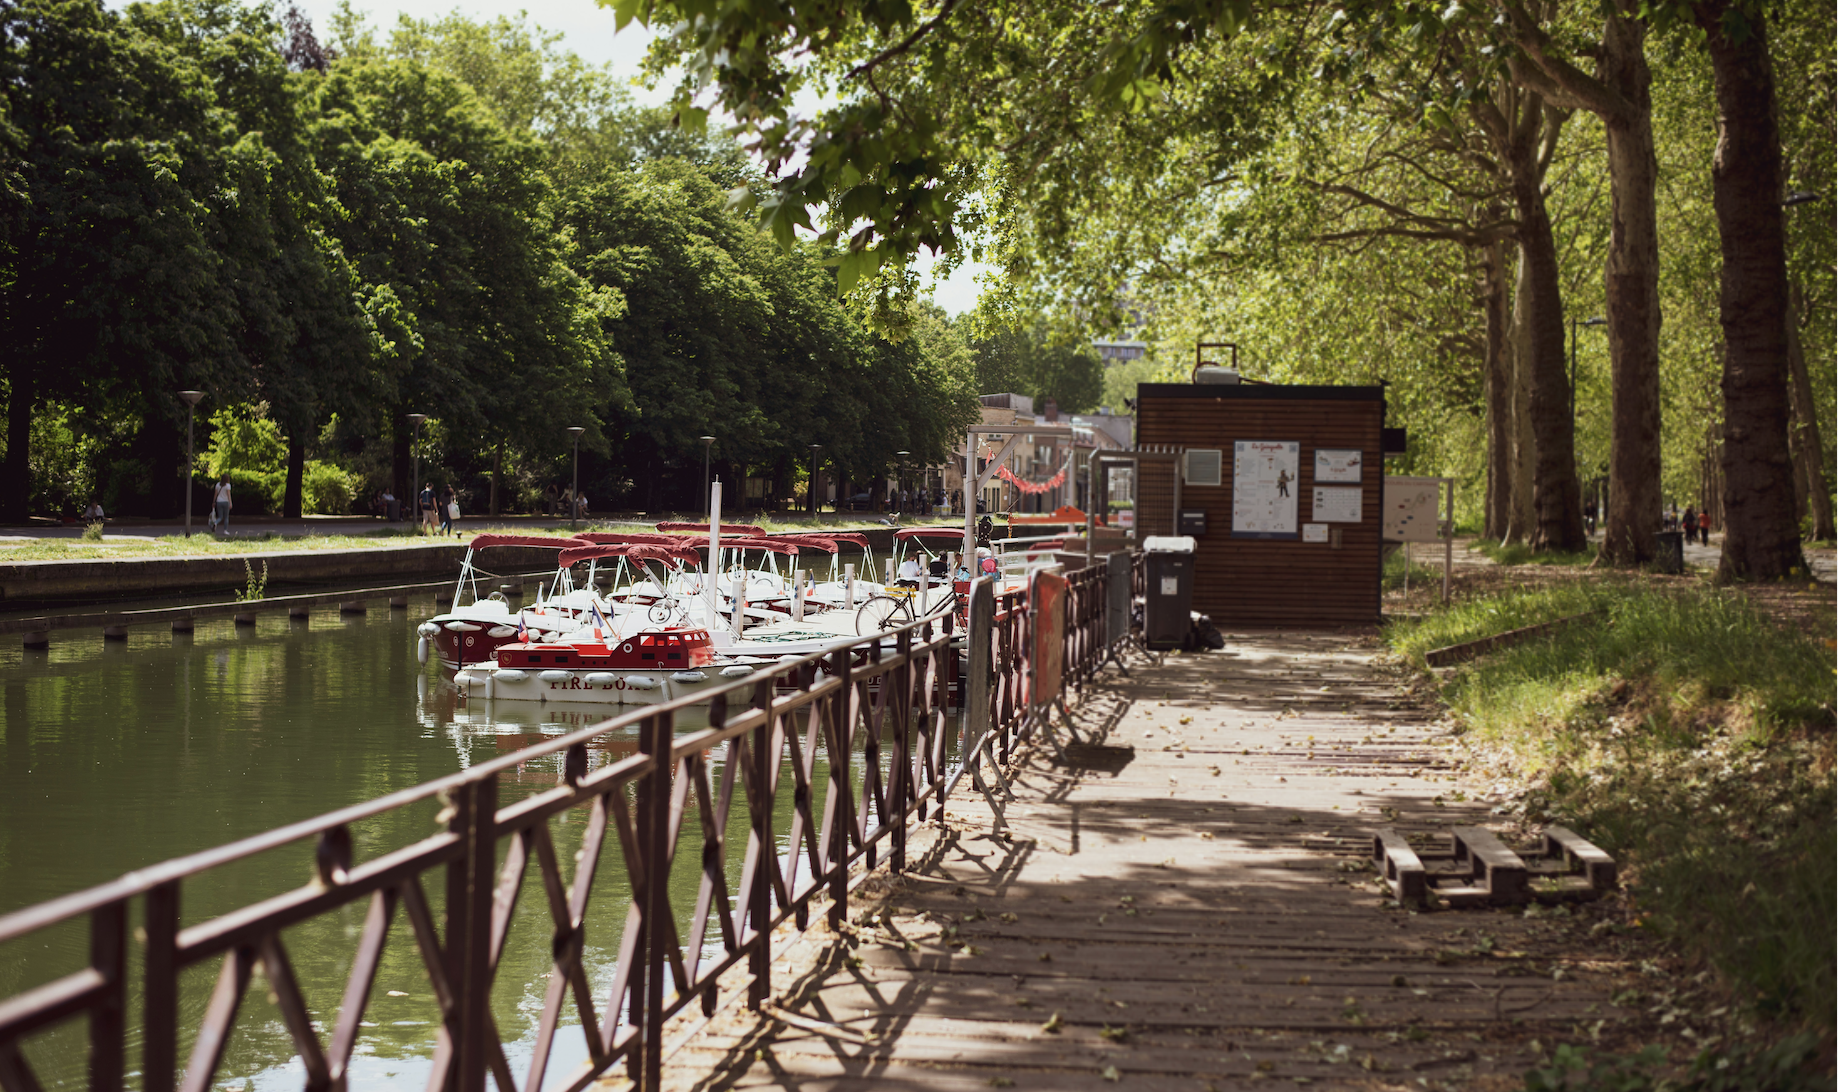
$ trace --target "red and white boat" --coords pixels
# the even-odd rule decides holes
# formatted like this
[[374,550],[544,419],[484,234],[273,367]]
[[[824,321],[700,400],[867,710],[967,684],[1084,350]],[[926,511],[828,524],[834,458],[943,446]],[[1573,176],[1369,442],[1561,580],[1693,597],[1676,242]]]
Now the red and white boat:
[[516,639],[520,620],[528,633],[557,636],[580,628],[578,621],[570,615],[552,614],[539,605],[529,610],[513,610],[503,594],[492,589],[480,596],[478,558],[487,549],[515,547],[560,551],[583,544],[579,539],[533,535],[481,534],[469,542],[450,610],[420,624],[417,659],[424,664],[431,653],[437,656],[445,669],[454,670],[471,663],[491,660],[497,648]]
[[516,642],[499,647],[493,664],[471,664],[455,673],[453,682],[466,696],[495,700],[616,704],[656,704],[688,696],[752,674],[766,660],[719,657],[706,628],[671,627],[620,633],[604,628],[600,637],[585,635],[560,640]]

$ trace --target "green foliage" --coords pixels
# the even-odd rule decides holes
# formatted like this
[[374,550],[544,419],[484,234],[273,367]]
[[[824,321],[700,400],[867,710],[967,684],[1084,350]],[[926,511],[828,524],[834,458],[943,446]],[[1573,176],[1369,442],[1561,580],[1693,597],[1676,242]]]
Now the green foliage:
[[1664,1051],[1651,1045],[1629,1056],[1616,1056],[1570,1045],[1558,1046],[1545,1064],[1526,1073],[1524,1092],[1829,1092],[1834,1086],[1831,1077],[1819,1074],[1818,1041],[1811,1035],[1789,1036],[1777,1044],[1706,1050],[1700,1053],[1682,1077],[1672,1077]]
[[333,464],[309,460],[305,465],[303,478],[304,510],[314,514],[337,515],[350,514],[353,510],[353,503],[358,494],[359,482],[355,476]]
[[1025,329],[1007,329],[971,343],[976,362],[976,379],[978,393],[1019,393],[1034,398],[1037,411],[1043,410],[1046,399],[1055,399],[1062,414],[1084,413],[1096,408],[1103,393],[1103,365],[1095,350],[1069,333],[1054,334],[1044,323],[1036,323]]
[[239,407],[217,411],[210,417],[211,440],[203,462],[206,472],[213,478],[226,472],[243,471],[265,475],[283,469],[287,452],[286,445],[275,422],[255,410]]
[[1570,567],[1586,566],[1594,560],[1595,550],[1573,551],[1552,551],[1536,552],[1523,543],[1498,543],[1488,539],[1477,539],[1469,548],[1482,554],[1498,565],[1507,567],[1528,564]]
[[105,523],[99,520],[87,523],[81,537],[84,542],[100,543],[104,540]]
[[254,601],[265,597],[269,570],[267,560],[263,561],[260,575],[258,578],[250,561],[244,560],[246,579],[245,587],[235,593],[235,601]]
[[215,487],[222,473],[227,473],[231,480],[233,504],[232,520],[239,516],[276,514],[280,511],[286,483],[286,475],[284,470],[266,472],[243,469],[231,469],[212,477],[201,472],[195,480],[199,489],[207,493]]

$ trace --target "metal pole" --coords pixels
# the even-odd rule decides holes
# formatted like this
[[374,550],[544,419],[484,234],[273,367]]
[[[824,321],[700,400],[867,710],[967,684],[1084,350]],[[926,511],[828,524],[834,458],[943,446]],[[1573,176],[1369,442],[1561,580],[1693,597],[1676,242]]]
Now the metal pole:
[[709,487],[711,479],[711,464],[710,460],[712,445],[716,438],[712,436],[705,436],[698,437],[705,444],[705,463],[704,490],[705,512],[709,498]]
[[[426,414],[413,413],[406,416],[412,425],[411,448],[411,475],[410,490],[415,502],[414,515],[418,535],[420,531],[420,523],[423,518],[420,513],[419,500],[420,492],[418,462],[418,439],[419,427],[427,418]],[[404,503],[409,498],[403,498]]]
[[585,429],[579,425],[566,429],[571,436],[573,449],[573,464],[569,506],[570,510],[570,530],[577,528],[580,508],[580,499],[578,485],[578,450],[579,440]]
[[179,391],[179,398],[188,405],[187,450],[187,471],[184,484],[185,502],[185,536],[189,538],[192,533],[193,493],[193,476],[195,472],[195,449],[194,440],[195,406],[203,396],[203,391]]

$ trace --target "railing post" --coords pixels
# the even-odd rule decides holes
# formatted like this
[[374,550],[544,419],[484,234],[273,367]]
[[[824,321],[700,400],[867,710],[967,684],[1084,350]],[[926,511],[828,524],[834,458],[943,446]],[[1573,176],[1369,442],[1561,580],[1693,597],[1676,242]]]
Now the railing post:
[[961,703],[965,713],[965,763],[976,761],[990,726],[990,691],[994,629],[994,595],[991,581],[977,578],[971,585],[966,633],[966,675],[960,690]]
[[668,966],[667,931],[659,926],[669,911],[667,880],[662,864],[668,856],[669,811],[671,806],[673,715],[661,713],[645,719],[640,728],[640,749],[653,757],[653,767],[641,783],[638,805],[638,842],[643,859],[644,897],[641,912],[644,934],[640,949],[645,974],[641,985],[643,1014],[634,1022],[641,1036],[638,1052],[641,1061],[634,1080],[640,1092],[653,1092],[661,1082],[664,992]]
[[909,627],[897,636],[896,651],[904,659],[894,670],[894,678],[883,684],[892,684],[894,700],[889,703],[893,719],[894,742],[890,769],[894,782],[889,786],[890,818],[893,824],[890,872],[904,872],[908,805],[912,795],[912,761],[909,738],[913,696],[911,653],[912,631]]
[[127,945],[127,899],[121,899],[98,908],[91,913],[91,966],[103,980],[107,990],[90,1011],[89,1087],[93,1092],[115,1092],[121,1088],[125,1069],[125,1036]]
[[[755,933],[753,947],[749,954],[749,1008],[757,1011],[771,996],[771,871],[776,861],[777,845],[772,833],[772,797],[769,792],[772,771],[778,756],[774,753],[772,717],[768,716],[754,729],[750,756],[753,764],[753,780],[761,806],[749,810],[754,842],[759,856],[752,873],[751,887],[745,894],[748,918]],[[756,708],[770,707],[773,681],[764,679],[756,690],[754,704]]]
[[145,1034],[142,1087],[149,1092],[172,1092],[177,1082],[178,965],[176,944],[180,917],[180,882],[173,880],[153,887],[146,895],[145,914],[146,951],[143,989]]
[[852,704],[851,654],[847,648],[831,653],[831,672],[842,684],[828,701],[830,733],[829,774],[831,783],[826,810],[829,814],[828,855],[831,903],[827,917],[832,929],[839,929],[847,919],[849,838],[855,820],[849,775],[852,758],[851,738],[853,733]]
[[462,823],[463,857],[449,870],[447,957],[458,1014],[458,1040],[454,1045],[456,1068],[452,1085],[460,1092],[484,1092],[489,1064],[488,1031],[491,1027],[490,998],[490,930],[495,883],[497,778],[493,773],[459,791],[456,822]]

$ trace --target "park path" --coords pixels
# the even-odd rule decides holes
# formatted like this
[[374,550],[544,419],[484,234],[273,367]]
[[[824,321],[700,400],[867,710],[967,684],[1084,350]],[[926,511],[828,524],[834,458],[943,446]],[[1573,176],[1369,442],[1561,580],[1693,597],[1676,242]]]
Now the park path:
[[1108,670],[1078,709],[1078,725],[1101,743],[1069,749],[1064,764],[1037,750],[1024,760],[1002,838],[981,798],[963,790],[915,843],[908,873],[865,885],[847,937],[832,935],[820,921],[777,960],[777,1021],[730,1006],[666,1060],[668,1089],[1221,1089],[1293,1083],[1338,1088],[1515,1088],[1558,1039],[1612,1042],[1651,1032],[1608,998],[1631,972],[1632,955],[1586,928],[1608,903],[1569,916],[1502,911],[1401,912],[1361,863],[1376,825],[1420,831],[1489,820],[1484,787],[1457,783],[1442,754],[1431,711],[1371,672],[1377,642],[1367,633],[1233,635],[1227,651],[1131,663],[1129,678]]

